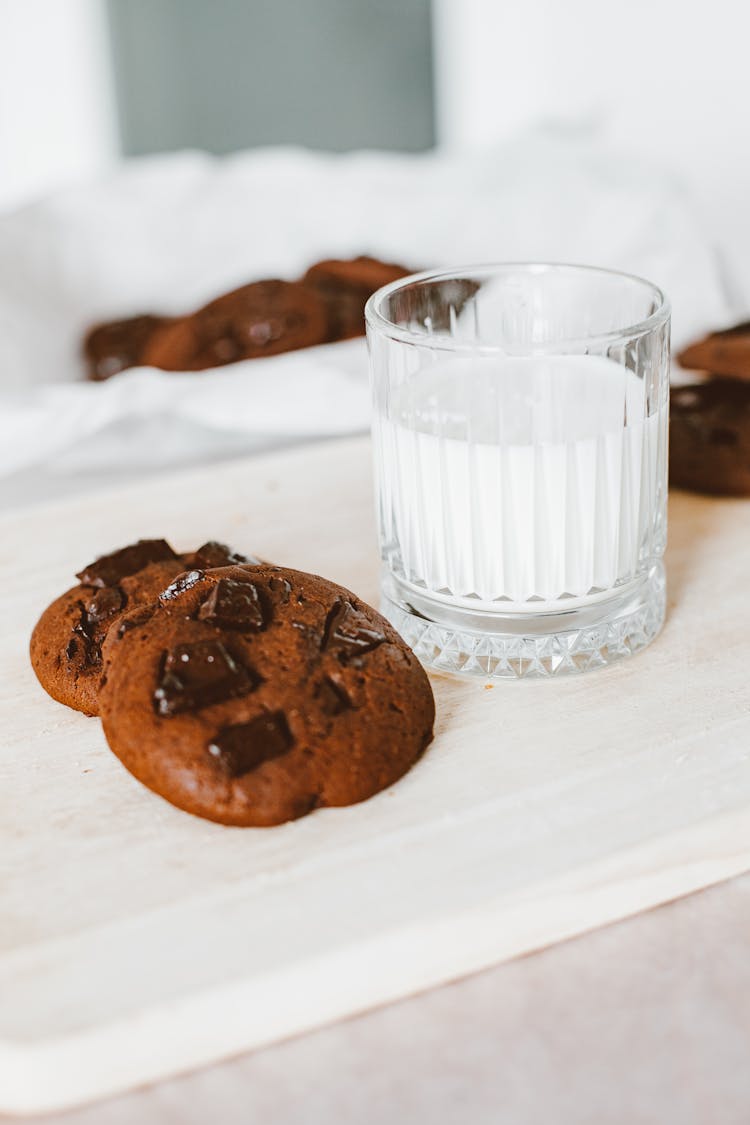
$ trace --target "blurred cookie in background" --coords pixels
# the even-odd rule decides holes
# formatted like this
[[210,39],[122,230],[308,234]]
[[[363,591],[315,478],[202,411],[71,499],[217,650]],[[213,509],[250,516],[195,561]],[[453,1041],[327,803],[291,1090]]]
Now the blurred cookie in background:
[[323,296],[329,310],[331,340],[346,339],[363,335],[365,330],[364,308],[369,297],[381,287],[408,275],[412,271],[400,265],[384,262],[368,256],[359,256],[351,260],[331,259],[323,260],[310,267],[303,278],[303,283],[319,292]]
[[155,331],[171,323],[174,318],[143,314],[128,318],[100,324],[90,329],[83,341],[83,351],[88,378],[94,381],[103,381],[122,371],[142,364],[145,350]]
[[271,279],[255,281],[217,297],[199,309],[177,318],[146,314],[95,325],[84,338],[83,351],[88,379],[101,382],[124,370],[143,364],[169,371],[197,371],[364,335],[364,304],[378,288],[409,274],[409,269],[364,255],[350,260],[329,259],[312,265],[300,282]]
[[716,376],[703,382],[671,388],[670,399],[669,486],[717,496],[750,496],[750,379],[744,381],[736,377]]
[[183,371],[203,370],[247,359],[273,355],[326,342],[329,338],[328,313],[323,297],[299,283],[273,279],[251,283],[223,295],[192,314],[163,327],[151,336],[144,350],[144,362],[164,370]]
[[750,321],[746,321],[724,330],[712,333],[683,349],[676,357],[680,366],[689,370],[699,370],[722,376],[750,380]]

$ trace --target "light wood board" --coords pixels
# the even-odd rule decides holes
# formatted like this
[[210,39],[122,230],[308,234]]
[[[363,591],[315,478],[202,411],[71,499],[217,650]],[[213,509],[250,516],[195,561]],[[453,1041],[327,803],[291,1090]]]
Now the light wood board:
[[184,1070],[408,994],[700,888],[750,867],[750,681],[748,674],[750,503],[673,495],[670,502],[669,609],[665,630],[653,646],[631,661],[573,679],[495,684],[436,676],[437,738],[422,762],[396,786],[360,807],[319,811],[298,822],[270,830],[227,829],[182,814],[141,787],[108,752],[98,723],[56,705],[41,692],[27,662],[27,640],[38,613],[89,558],[140,536],[166,536],[185,550],[212,536],[288,565],[322,572],[376,603],[378,575],[367,440],[313,446],[183,474],[125,490],[3,516],[0,522],[0,585],[4,593],[0,677],[0,1109],[17,1113],[59,1108]]

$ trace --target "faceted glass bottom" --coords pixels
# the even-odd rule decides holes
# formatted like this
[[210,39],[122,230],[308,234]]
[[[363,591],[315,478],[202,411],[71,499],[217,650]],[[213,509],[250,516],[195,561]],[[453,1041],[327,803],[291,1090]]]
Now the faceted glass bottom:
[[666,602],[666,584],[663,564],[658,561],[635,587],[585,609],[551,615],[534,614],[524,618],[497,615],[497,628],[478,630],[456,622],[456,612],[450,613],[451,623],[439,620],[440,606],[432,608],[432,618],[415,611],[392,578],[386,575],[383,585],[381,610],[426,667],[445,672],[474,675],[489,679],[505,679],[550,677],[582,672],[608,665],[641,651],[656,637],[664,621]]

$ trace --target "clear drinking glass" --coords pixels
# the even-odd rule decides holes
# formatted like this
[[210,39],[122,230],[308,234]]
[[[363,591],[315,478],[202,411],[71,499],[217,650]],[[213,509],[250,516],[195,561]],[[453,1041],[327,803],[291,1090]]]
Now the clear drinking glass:
[[374,405],[373,442],[383,574],[382,610],[426,665],[492,677],[546,676],[604,665],[644,648],[658,632],[664,618],[669,382],[669,304],[659,289],[641,278],[589,267],[545,264],[509,264],[416,275],[382,288],[368,302],[366,314]]

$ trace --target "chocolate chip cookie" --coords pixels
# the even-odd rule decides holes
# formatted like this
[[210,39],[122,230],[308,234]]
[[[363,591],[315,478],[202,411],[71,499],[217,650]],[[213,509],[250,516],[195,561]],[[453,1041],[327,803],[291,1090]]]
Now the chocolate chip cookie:
[[205,543],[198,551],[180,556],[165,540],[143,540],[96,560],[77,575],[79,583],[53,602],[42,615],[33,632],[30,645],[31,663],[42,686],[56,700],[89,715],[98,714],[98,694],[102,668],[101,647],[109,629],[125,611],[152,602],[177,575],[190,567],[227,565],[233,563],[252,563],[258,561],[235,554],[230,548],[215,542]]
[[89,378],[100,382],[130,367],[145,364],[170,371],[204,370],[245,359],[261,357],[364,334],[364,304],[376,289],[409,273],[407,268],[366,256],[346,260],[330,259],[313,264],[300,281],[264,280],[245,285],[219,297],[195,312],[177,318],[146,314],[94,325],[83,340],[83,353]]
[[383,617],[347,590],[317,576],[263,564],[254,568],[227,567],[189,572],[163,593],[157,607],[124,614],[103,645],[104,675],[100,698],[103,724],[109,746],[131,773],[155,792],[186,811],[229,825],[271,826],[304,815],[317,807],[346,805],[365,800],[401,777],[415,763],[431,740],[435,706],[427,676],[414,655]]
[[165,370],[180,371],[202,370],[246,359],[273,355],[322,343],[329,338],[328,312],[324,299],[316,292],[298,283],[272,279],[251,283],[219,297],[191,315],[179,319],[153,334],[144,350],[144,362]]
[[715,377],[703,383],[672,388],[670,398],[670,428],[669,463],[670,485],[707,494],[730,496],[750,496],[750,382],[731,378]]

